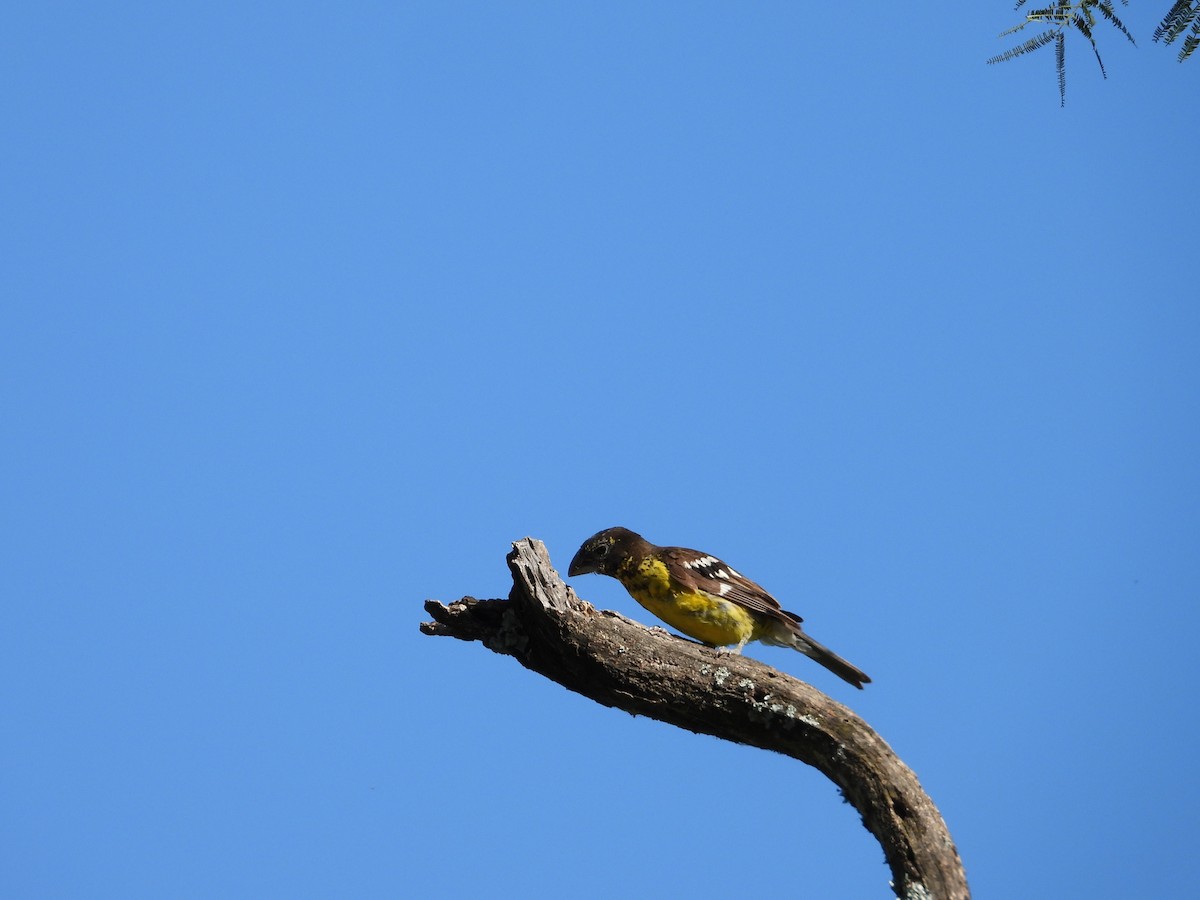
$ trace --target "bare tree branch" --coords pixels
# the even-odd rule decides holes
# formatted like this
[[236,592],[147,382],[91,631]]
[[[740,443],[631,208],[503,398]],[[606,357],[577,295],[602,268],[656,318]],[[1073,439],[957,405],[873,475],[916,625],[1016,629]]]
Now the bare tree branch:
[[613,612],[601,612],[577,597],[554,570],[542,542],[528,538],[517,542],[507,559],[515,581],[508,600],[478,600],[468,596],[447,606],[431,599],[424,606],[435,621],[421,624],[422,632],[481,642],[494,651],[515,657],[522,665],[604,705],[651,717],[692,731],[782,753],[814,766],[831,779],[860,814],[865,827],[880,841],[892,873],[895,894],[906,900],[968,900],[969,892],[962,863],[942,817],[913,774],[875,732],[853,712],[812,687],[753,659],[721,652],[635,623]]

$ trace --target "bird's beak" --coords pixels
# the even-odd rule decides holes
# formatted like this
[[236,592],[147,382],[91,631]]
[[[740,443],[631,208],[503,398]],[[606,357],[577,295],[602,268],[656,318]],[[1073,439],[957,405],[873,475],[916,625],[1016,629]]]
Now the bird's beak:
[[582,559],[583,551],[577,552],[571,561],[568,570],[568,576],[572,577],[583,574],[594,573],[596,569],[588,564]]

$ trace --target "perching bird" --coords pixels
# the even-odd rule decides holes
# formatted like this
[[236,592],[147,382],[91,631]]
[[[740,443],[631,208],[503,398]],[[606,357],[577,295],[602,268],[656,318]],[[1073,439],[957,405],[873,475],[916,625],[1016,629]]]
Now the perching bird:
[[593,572],[617,578],[636,601],[663,621],[696,640],[715,647],[734,645],[738,654],[748,641],[756,640],[771,645],[791,647],[809,657],[860,690],[870,677],[805,634],[801,627],[802,618],[783,609],[773,596],[714,556],[681,547],[658,547],[626,528],[616,527],[604,530],[585,541],[568,566],[569,577]]

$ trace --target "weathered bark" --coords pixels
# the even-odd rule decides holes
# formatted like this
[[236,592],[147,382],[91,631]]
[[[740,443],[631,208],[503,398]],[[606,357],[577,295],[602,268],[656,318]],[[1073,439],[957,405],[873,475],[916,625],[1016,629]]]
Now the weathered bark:
[[478,600],[468,596],[447,606],[430,599],[424,606],[435,621],[421,624],[423,633],[480,641],[494,651],[515,657],[522,665],[604,705],[647,716],[690,730],[782,753],[814,766],[829,777],[858,811],[866,828],[880,841],[892,874],[895,894],[906,900],[968,900],[969,892],[962,863],[942,817],[913,774],[878,735],[853,712],[812,687],[751,658],[724,653],[635,623],[613,612],[601,612],[577,597],[555,572],[542,542],[529,538],[517,542],[507,559],[515,581],[508,600]]

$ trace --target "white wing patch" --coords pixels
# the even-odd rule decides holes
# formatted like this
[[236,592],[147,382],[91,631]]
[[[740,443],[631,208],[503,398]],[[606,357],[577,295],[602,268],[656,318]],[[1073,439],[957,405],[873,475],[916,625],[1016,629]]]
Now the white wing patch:
[[701,571],[704,575],[723,582],[720,591],[722,596],[732,587],[729,583],[736,578],[741,578],[740,574],[715,557],[708,555],[684,563],[685,567]]

